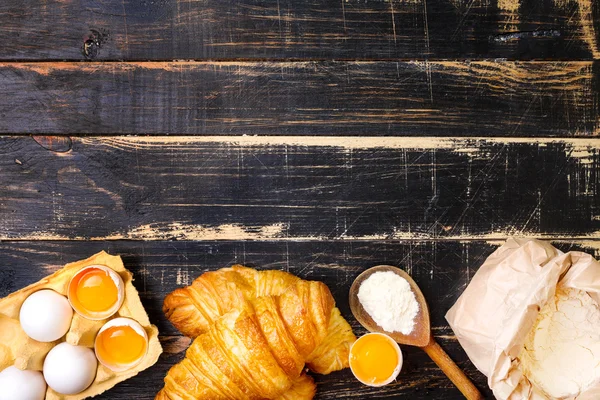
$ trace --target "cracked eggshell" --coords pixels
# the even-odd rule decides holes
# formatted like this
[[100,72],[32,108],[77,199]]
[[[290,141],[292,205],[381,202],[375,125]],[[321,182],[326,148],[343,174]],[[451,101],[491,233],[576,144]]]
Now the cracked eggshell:
[[[116,318],[106,323],[99,331],[95,341],[95,354],[100,363],[112,371],[119,372],[127,370],[138,364],[145,356],[148,350],[148,335],[142,326],[135,320],[128,318]],[[127,364],[121,364],[104,359],[98,348],[100,335],[109,328],[114,327],[119,327],[122,326],[127,326],[131,328],[145,340],[145,349],[143,354],[136,360]]]
[[[68,296],[68,300],[71,306],[78,314],[87,319],[92,320],[104,320],[109,318],[117,312],[124,302],[125,294],[125,285],[120,275],[112,269],[103,265],[90,265],[77,272],[71,279],[67,290]],[[75,286],[81,277],[91,270],[100,270],[109,276],[117,288],[118,294],[117,302],[110,308],[105,311],[91,311],[86,309],[74,299]]]

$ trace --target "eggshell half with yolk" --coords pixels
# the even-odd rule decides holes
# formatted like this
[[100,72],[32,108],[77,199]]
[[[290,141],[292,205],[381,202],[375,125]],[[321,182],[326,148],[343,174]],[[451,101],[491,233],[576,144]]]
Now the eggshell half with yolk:
[[376,387],[387,385],[395,379],[400,372],[403,362],[402,353],[397,343],[390,336],[380,333],[369,333],[361,337],[352,344],[350,351],[350,368],[355,377],[363,384]]
[[117,312],[121,306],[124,300],[124,282],[118,273],[110,268],[102,265],[92,265],[82,269],[74,275],[69,284],[68,293],[68,298],[71,305],[77,313],[88,319],[95,320],[100,320],[109,318]]

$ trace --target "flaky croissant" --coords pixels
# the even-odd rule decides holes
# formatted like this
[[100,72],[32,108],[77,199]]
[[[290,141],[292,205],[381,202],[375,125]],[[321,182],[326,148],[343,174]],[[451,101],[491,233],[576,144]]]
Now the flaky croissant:
[[[288,288],[303,280],[289,273],[275,270],[258,271],[237,265],[231,267],[204,273],[188,287],[177,289],[165,298],[163,310],[171,322],[184,334],[193,338],[206,332],[217,318],[232,310],[239,309],[247,301],[263,296],[277,296],[283,294]],[[328,334],[312,354],[307,355],[306,361],[310,369],[322,375],[348,367],[349,348],[356,339],[349,325],[337,308],[333,308],[329,319]]]
[[265,399],[292,400],[312,399],[315,393],[315,384],[303,371],[306,359],[326,338],[334,304],[334,300],[327,286],[320,282],[297,280],[294,285],[289,285],[280,296],[257,297],[248,301],[240,299],[242,305],[214,321],[207,331],[196,338],[186,353],[186,357],[169,371],[165,379],[165,387],[156,395],[156,400],[190,400],[195,399],[218,400],[261,400]]

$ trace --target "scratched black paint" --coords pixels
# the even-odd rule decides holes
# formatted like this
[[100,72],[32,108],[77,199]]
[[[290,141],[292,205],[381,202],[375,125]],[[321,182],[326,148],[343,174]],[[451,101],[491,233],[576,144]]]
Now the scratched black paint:
[[[114,45],[97,53],[96,59],[113,60],[233,59],[400,59],[504,58],[513,59],[591,59],[592,55],[580,34],[581,28],[573,23],[573,5],[564,6],[548,1],[523,1],[523,5],[512,14],[498,8],[496,0],[483,2],[439,1],[416,2],[396,0],[392,2],[355,0],[333,3],[320,0],[295,1],[289,0],[225,0],[216,2],[164,0],[126,0],[122,2],[62,1],[49,8],[36,1],[7,0],[0,3],[0,26],[6,27],[0,33],[0,59],[30,59],[77,60],[88,57],[73,40],[88,30],[90,21],[96,26],[109,27],[114,34]],[[511,21],[520,21],[519,30],[544,30],[560,28],[564,38],[527,37],[519,41],[490,43],[487,38],[503,33]],[[47,39],[45,32],[51,32],[51,43]]]
[[[107,140],[87,141],[74,140],[72,149],[65,157],[46,151],[29,138],[1,138],[8,151],[0,160],[7,189],[2,191],[2,202],[6,215],[0,225],[2,238],[20,239],[35,235],[71,238],[83,238],[136,235],[136,228],[150,227],[139,234],[168,239],[187,239],[177,230],[170,232],[169,224],[177,223],[191,232],[228,224],[240,226],[252,235],[264,227],[275,227],[274,237],[336,239],[369,237],[393,239],[404,236],[434,238],[489,235],[502,237],[511,234],[543,235],[548,232],[563,237],[580,237],[600,231],[600,222],[595,216],[600,206],[598,166],[600,156],[592,144],[588,156],[578,156],[570,145],[563,143],[513,143],[473,142],[470,149],[420,149],[309,147],[292,145],[246,146],[215,142],[199,142],[180,145],[167,143],[136,149],[136,142],[113,143]],[[13,161],[27,159],[27,173]],[[456,142],[458,148],[466,142]]]
[[0,114],[7,114],[0,121],[0,133],[83,134],[161,134],[267,135],[464,136],[559,136],[594,135],[599,114],[599,105],[592,90],[592,82],[598,78],[596,64],[510,63],[469,63],[380,62],[374,63],[334,62],[286,63],[261,62],[244,64],[196,63],[145,65],[120,63],[46,64],[42,72],[27,65],[13,64],[0,66]]

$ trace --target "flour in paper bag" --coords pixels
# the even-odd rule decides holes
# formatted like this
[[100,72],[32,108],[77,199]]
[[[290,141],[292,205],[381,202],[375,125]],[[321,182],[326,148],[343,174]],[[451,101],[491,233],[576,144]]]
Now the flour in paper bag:
[[555,297],[543,306],[533,327],[526,340],[525,346],[519,357],[521,362],[521,369],[532,384],[552,398],[566,398],[578,395],[600,380],[600,307],[585,291],[558,286]]

